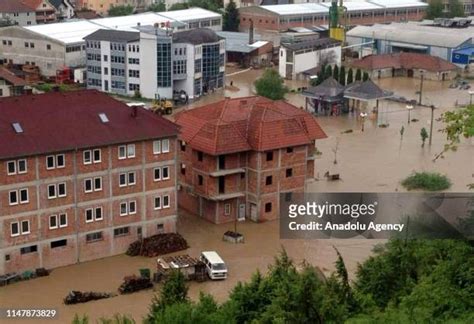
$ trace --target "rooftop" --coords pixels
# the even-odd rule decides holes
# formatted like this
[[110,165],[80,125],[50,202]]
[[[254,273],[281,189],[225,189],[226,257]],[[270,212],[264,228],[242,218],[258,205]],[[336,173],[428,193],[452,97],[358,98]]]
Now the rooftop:
[[201,8],[192,8],[188,9],[161,13],[149,12],[126,16],[101,18],[90,20],[77,19],[65,22],[28,26],[22,27],[33,32],[66,44],[81,43],[86,36],[100,29],[106,29],[128,31],[136,31],[135,27],[139,25],[145,26],[146,25],[165,24],[170,21],[172,25],[181,25],[186,22],[198,19],[209,19],[222,17],[218,14]]
[[383,90],[378,86],[370,79],[364,82],[358,81],[348,85],[344,92],[344,97],[364,101],[375,100],[388,98],[393,96],[393,92]]
[[472,38],[474,34],[474,27],[460,28],[447,28],[436,26],[431,26],[416,22],[408,22],[406,23],[376,24],[369,26],[357,26],[347,32],[347,37],[372,38],[421,45],[445,47],[457,47]]
[[173,42],[180,43],[188,43],[196,45],[206,43],[213,43],[217,42],[223,38],[219,36],[213,30],[206,28],[199,28],[177,32],[173,33]]
[[341,42],[337,40],[330,38],[319,38],[309,37],[306,39],[302,39],[301,41],[297,41],[289,43],[283,42],[282,41],[281,46],[295,51],[303,49],[312,48],[316,48],[316,49],[320,48],[333,47],[341,44]]
[[129,42],[138,41],[140,38],[140,33],[137,31],[133,32],[103,29],[100,29],[95,32],[85,37],[84,39],[89,40],[101,40],[113,42]]
[[0,12],[10,13],[21,12],[32,12],[35,10],[30,7],[29,6],[24,4],[18,0],[1,0],[0,3]]
[[358,60],[355,60],[350,64],[354,67],[369,70],[388,68],[423,69],[428,71],[437,72],[456,70],[457,66],[449,62],[438,57],[417,53],[394,53],[392,54],[374,55],[370,55]]
[[[54,92],[38,95],[25,95],[17,97],[0,98],[0,152],[0,159],[42,154],[109,145],[172,136],[176,136],[178,131],[175,124],[144,109],[138,108],[138,113],[136,117],[132,116],[131,109],[125,104],[95,90],[84,90],[61,93]],[[101,121],[100,114],[104,114],[108,122]],[[23,131],[16,133],[15,128]]]
[[226,51],[235,52],[246,53],[250,53],[259,48],[269,43],[267,41],[261,41],[261,36],[254,34],[254,43],[249,44],[249,34],[245,32],[236,32],[220,31],[216,32],[220,37],[225,38],[226,42]]
[[22,86],[26,85],[26,81],[24,79],[20,78],[10,71],[4,67],[0,66],[0,79],[3,79],[14,86]]
[[328,100],[342,96],[344,92],[345,88],[336,80],[332,77],[329,77],[320,84],[314,87],[310,87],[303,91],[303,96],[312,97],[322,98]]
[[228,98],[224,100],[177,114],[176,122],[180,127],[182,139],[195,149],[213,155],[227,154],[251,150],[258,151],[263,151],[299,145],[306,145],[317,139],[322,139],[327,137],[313,116],[307,112],[284,101],[273,101],[264,97],[254,96],[241,98]]

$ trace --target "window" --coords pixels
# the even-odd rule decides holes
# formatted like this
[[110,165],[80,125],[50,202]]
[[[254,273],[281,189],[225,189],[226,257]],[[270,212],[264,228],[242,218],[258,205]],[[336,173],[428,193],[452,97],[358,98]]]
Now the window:
[[154,171],[154,181],[160,181],[161,179],[161,168],[155,168]]
[[85,179],[84,182],[84,191],[87,193],[89,193],[93,191],[93,188],[92,179]]
[[93,222],[94,218],[93,213],[93,209],[90,208],[85,210],[85,222],[88,223]]
[[202,175],[198,175],[198,185],[203,185],[203,176]]
[[91,152],[90,150],[85,150],[83,153],[83,164],[88,165],[86,164],[90,164],[92,163],[92,159]]
[[169,167],[167,166],[165,167],[163,167],[162,170],[162,179],[165,180],[170,179],[169,172]]
[[226,215],[230,215],[231,213],[231,204],[225,204],[224,207],[224,214]]
[[290,202],[292,198],[292,192],[288,192],[286,193],[285,194],[285,200],[286,202]]
[[199,151],[198,152],[198,161],[201,162],[203,161],[203,152]]
[[102,177],[98,177],[94,178],[94,191],[101,191],[102,189]]
[[272,208],[272,203],[268,202],[270,203],[266,203],[265,206],[265,211],[266,213],[271,212]]
[[165,139],[163,140],[162,141],[162,153],[168,153],[170,150],[170,146],[169,139]]
[[93,232],[95,233],[90,233],[86,235],[86,242],[88,242],[88,243],[102,240],[103,236],[102,237],[102,232]]
[[21,160],[8,161],[7,164],[7,175],[23,174],[27,172],[27,163],[26,159],[19,159]]
[[134,171],[126,173],[120,173],[119,176],[119,186],[122,187],[134,185],[136,184],[136,172]]
[[157,197],[155,197],[154,202],[154,208],[155,210],[160,209],[161,209],[161,197],[159,196]]
[[49,185],[48,186],[48,199],[51,199],[56,198],[56,186],[53,184]]
[[65,156],[66,155],[62,154],[55,155],[57,156],[51,155],[46,157],[46,169],[49,170],[56,168],[64,168],[65,166]]
[[66,183],[60,183],[57,185],[58,189],[58,197],[66,197],[67,193],[66,195]]
[[127,145],[123,145],[119,146],[118,153],[118,157],[119,159],[134,158],[135,156],[135,144],[129,144]]
[[25,254],[37,252],[37,245],[31,245],[33,246],[29,246],[21,248],[20,251],[21,254]]
[[100,163],[101,161],[101,149],[94,149],[93,152],[93,162],[96,163]]
[[180,141],[181,151],[185,152],[186,150],[186,145],[185,141]]
[[29,220],[25,220],[21,222],[21,233],[22,235],[29,234],[30,232],[30,224]]
[[61,239],[63,240],[51,241],[50,246],[52,248],[56,248],[60,247],[67,246],[67,239]]
[[164,233],[164,224],[157,224],[157,233],[160,234],[160,233]]
[[120,205],[120,216],[124,216],[129,215],[136,214],[137,210],[136,207],[136,202],[134,199],[133,201],[125,202],[121,202]]
[[289,168],[290,169],[286,169],[286,177],[292,177],[293,173],[293,169]]
[[169,208],[170,206],[170,200],[169,195],[164,195],[163,198],[163,208]]
[[47,44],[46,47],[47,50],[51,50],[51,45],[49,44]]
[[130,231],[129,232],[129,227],[127,226],[128,227],[123,227],[114,229],[114,237],[123,236],[128,235]]
[[63,214],[59,214],[59,227],[61,228],[66,227],[68,226],[67,215],[66,213],[61,213]]
[[58,228],[58,219],[57,215],[51,215],[49,219],[49,229],[54,229]]
[[287,153],[293,153],[293,148],[292,147],[288,147],[286,150]]
[[182,175],[185,175],[186,173],[186,165],[183,163],[181,163],[180,166],[180,170]]
[[17,205],[18,203],[18,191],[10,191],[9,194],[9,205]]
[[161,152],[161,141],[159,140],[155,140],[153,143],[153,154],[160,154]]
[[268,185],[272,185],[272,176],[267,176],[266,179],[265,184]]
[[96,207],[95,209],[95,213],[94,217],[95,221],[98,221],[103,219],[103,215],[102,211],[103,213],[102,207]]
[[11,230],[11,235],[12,237],[19,236],[20,234],[19,224],[18,222],[14,222],[10,224]]
[[29,202],[28,188],[24,188],[22,189],[9,191],[9,205],[17,205],[18,203],[23,204],[25,204]]
[[269,151],[271,152],[267,152],[266,155],[266,161],[272,161],[273,159],[273,151]]

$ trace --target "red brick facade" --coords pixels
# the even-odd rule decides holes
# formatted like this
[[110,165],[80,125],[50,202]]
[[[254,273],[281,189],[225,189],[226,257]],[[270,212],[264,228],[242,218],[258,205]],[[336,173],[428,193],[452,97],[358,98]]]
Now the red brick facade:
[[[100,258],[125,252],[129,244],[140,236],[139,230],[144,237],[163,231],[175,231],[176,214],[176,179],[175,175],[176,137],[156,140],[169,142],[169,153],[153,154],[153,140],[128,143],[135,146],[135,157],[119,159],[118,150],[120,145],[116,145],[30,157],[4,160],[0,162],[0,224],[1,250],[0,273],[5,273],[41,267],[51,268],[78,262]],[[64,167],[47,169],[47,156],[64,155]],[[8,174],[9,163],[18,166],[18,161],[26,159],[26,172]],[[28,189],[26,199],[17,203],[11,201],[10,193],[21,189]],[[100,150],[100,160],[84,163],[84,151]],[[168,168],[168,177],[154,180],[155,168]],[[159,196],[169,196],[168,207],[163,207],[163,198],[159,209],[155,208],[155,198]],[[103,236],[93,240],[87,240],[87,235],[100,232]],[[120,176],[123,173],[127,174],[127,185],[120,186]],[[59,194],[58,183],[65,184],[65,193]],[[86,188],[87,179],[92,179],[92,189]],[[18,223],[20,228],[12,232],[12,223]],[[65,246],[51,247],[56,244],[60,245],[60,240],[66,240]],[[128,178],[129,173],[134,173],[134,180],[129,183]],[[126,204],[128,212],[122,213],[121,204]],[[92,220],[87,219],[87,210],[92,210]],[[28,221],[23,234],[21,227],[23,221]],[[95,208],[100,208],[103,214],[97,217]],[[65,223],[60,223],[59,214],[66,218]],[[50,189],[53,184],[55,189],[55,195],[51,195]],[[23,248],[36,250],[28,253]],[[50,221],[52,216],[57,221]]]

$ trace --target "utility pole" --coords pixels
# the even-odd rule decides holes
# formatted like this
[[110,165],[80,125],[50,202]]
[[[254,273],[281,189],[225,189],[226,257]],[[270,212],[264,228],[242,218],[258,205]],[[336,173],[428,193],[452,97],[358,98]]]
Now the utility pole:
[[421,70],[420,72],[421,78],[419,93],[419,105],[422,105],[422,97],[423,87],[424,75],[424,71]]
[[430,129],[429,142],[430,147],[432,143],[433,126],[434,120],[434,114],[435,106],[433,105],[430,106],[431,110],[431,116]]

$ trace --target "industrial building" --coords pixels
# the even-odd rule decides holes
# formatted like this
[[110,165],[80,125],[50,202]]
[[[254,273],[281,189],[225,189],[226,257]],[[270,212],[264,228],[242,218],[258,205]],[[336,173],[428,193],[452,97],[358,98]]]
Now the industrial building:
[[279,52],[279,73],[283,78],[290,79],[298,79],[302,78],[305,71],[314,69],[321,65],[330,64],[341,65],[341,42],[331,38],[320,38],[312,36],[307,36],[290,41],[281,40]]
[[204,93],[224,86],[225,57],[225,40],[217,35],[213,30],[206,28],[200,28],[175,32],[170,28],[160,28],[152,26],[139,26],[135,32],[102,29],[86,37],[87,67],[87,87],[91,89],[97,89],[101,91],[126,95],[133,95],[138,93],[145,98],[173,98],[174,93],[185,93],[189,99],[198,98]]
[[315,142],[327,136],[311,114],[284,101],[273,101],[264,97],[225,98],[225,100],[179,113],[176,117],[176,122],[180,127],[179,144],[180,164],[178,170],[181,188],[178,192],[178,200],[181,207],[213,223],[223,223],[246,219],[257,222],[278,219],[280,211],[280,200],[283,195],[287,199],[291,199],[292,193],[303,193],[309,181],[314,181],[316,149]]
[[73,68],[86,67],[86,51],[84,37],[91,34],[100,29],[136,31],[133,27],[158,24],[160,26],[168,25],[177,30],[183,30],[197,28],[209,28],[217,31],[222,29],[222,18],[220,14],[199,8],[159,13],[150,12],[128,16],[104,18],[89,20],[78,20],[66,22],[22,27],[18,26],[5,27],[0,29],[0,63],[24,64],[29,63],[38,66],[42,75],[49,77],[55,76],[57,71],[69,67]]
[[428,23],[409,22],[406,23],[376,24],[372,26],[358,26],[347,32],[347,41],[349,45],[353,45],[353,49],[359,51],[362,57],[369,54],[388,54],[402,52],[411,52],[431,55],[456,64],[462,67],[469,63],[469,58],[459,56],[464,55],[468,49],[474,47],[473,43],[474,27],[469,26],[462,28],[455,28],[445,27]]
[[241,32],[236,32],[222,31],[216,33],[221,37],[225,39],[226,53],[226,62],[232,62],[237,63],[242,67],[254,66],[255,67],[263,67],[268,66],[271,64],[273,56],[273,44],[270,42],[262,39],[261,35],[256,35],[251,32],[247,33]]
[[159,233],[175,231],[177,214],[176,171],[177,128],[175,124],[142,108],[131,108],[105,94],[92,90],[64,92],[55,92],[39,95],[25,95],[17,97],[0,98],[2,136],[0,140],[0,234],[0,274],[30,270],[43,267],[48,269],[124,253],[132,241]]
[[[252,20],[255,30],[259,32],[268,31],[280,32],[285,31],[293,27],[303,27],[310,28],[314,26],[328,25],[329,19],[329,9],[331,1],[316,3],[304,3],[273,5],[253,6],[248,6],[239,8],[240,21],[240,30],[247,31],[250,27]],[[343,24],[347,26],[364,25],[368,25],[376,23],[385,23],[402,21],[419,20],[423,19],[428,5],[426,3],[416,0],[369,0],[365,1],[344,1],[343,5],[347,8],[347,14],[343,19]]]

